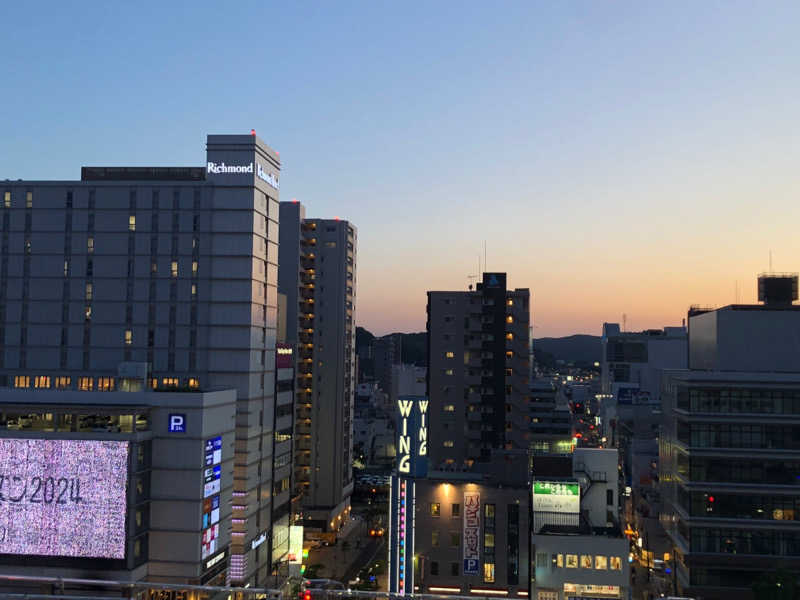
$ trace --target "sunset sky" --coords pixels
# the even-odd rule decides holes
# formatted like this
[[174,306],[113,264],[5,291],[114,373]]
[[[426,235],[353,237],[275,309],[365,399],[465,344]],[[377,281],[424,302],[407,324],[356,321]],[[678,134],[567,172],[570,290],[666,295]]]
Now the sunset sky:
[[259,3],[3,3],[0,18],[6,26],[0,40],[0,179],[78,179],[81,165],[203,165],[206,134],[258,132],[282,157],[281,200],[302,200],[309,216],[349,218],[359,230],[357,323],[376,333],[425,330],[425,290],[465,289],[487,242],[488,270],[508,271],[510,286],[531,288],[536,337],[600,332],[603,321],[619,321],[626,312],[630,330],[680,324],[689,304],[715,305],[734,302],[737,282],[740,302],[755,302],[757,273],[768,269],[770,249],[775,270],[800,271],[800,43],[798,2],[377,2]]

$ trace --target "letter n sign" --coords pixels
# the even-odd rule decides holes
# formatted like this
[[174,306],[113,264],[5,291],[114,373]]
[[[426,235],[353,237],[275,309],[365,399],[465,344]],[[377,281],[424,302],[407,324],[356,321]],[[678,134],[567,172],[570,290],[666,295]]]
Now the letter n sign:
[[186,433],[186,414],[169,414],[169,433]]

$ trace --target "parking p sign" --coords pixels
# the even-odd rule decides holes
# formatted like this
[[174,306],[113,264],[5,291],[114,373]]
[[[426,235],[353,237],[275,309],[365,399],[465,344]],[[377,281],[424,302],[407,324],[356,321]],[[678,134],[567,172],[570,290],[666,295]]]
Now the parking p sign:
[[168,429],[170,433],[186,433],[186,414],[169,414],[169,418]]

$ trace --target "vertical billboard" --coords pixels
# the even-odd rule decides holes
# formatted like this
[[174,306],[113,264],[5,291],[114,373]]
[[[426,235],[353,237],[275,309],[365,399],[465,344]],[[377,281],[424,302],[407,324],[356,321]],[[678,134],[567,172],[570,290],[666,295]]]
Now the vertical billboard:
[[201,547],[201,558],[205,559],[215,553],[218,548],[220,509],[221,472],[222,450],[222,437],[218,436],[205,441],[204,448],[204,468],[203,513],[201,519],[202,536]]
[[428,430],[427,413],[429,402],[426,396],[403,396],[398,398],[397,404],[398,408],[397,471],[401,476],[410,477],[425,477],[427,473],[427,434]]
[[480,539],[480,517],[481,513],[480,502],[480,493],[476,491],[464,491],[464,498],[463,529],[463,571],[464,575],[478,575],[480,564],[480,552],[481,548]]
[[128,442],[88,440],[6,439],[0,439],[0,554],[121,559],[125,558],[128,460]]

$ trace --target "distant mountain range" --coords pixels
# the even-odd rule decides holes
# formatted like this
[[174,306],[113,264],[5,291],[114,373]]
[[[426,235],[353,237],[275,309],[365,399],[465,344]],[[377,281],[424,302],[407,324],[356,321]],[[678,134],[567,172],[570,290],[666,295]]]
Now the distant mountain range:
[[602,359],[601,336],[578,334],[570,336],[557,338],[542,338],[534,339],[533,347],[538,359],[539,352],[551,355],[556,360],[561,360],[578,364],[591,364]]
[[[548,366],[555,361],[561,360],[567,363],[590,364],[601,359],[601,349],[600,336],[578,334],[570,336],[557,338],[542,338],[534,339],[534,351],[538,361]],[[402,333],[402,359],[403,363],[423,366],[427,364],[427,344],[425,331],[416,333]],[[362,356],[366,356],[365,347],[370,345],[375,336],[367,330],[361,327],[357,327],[356,338],[356,350]],[[364,364],[368,361],[362,360],[362,368],[367,367],[371,371],[371,364]]]

